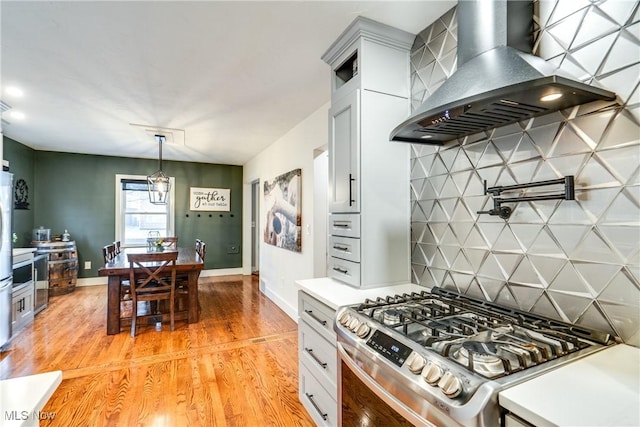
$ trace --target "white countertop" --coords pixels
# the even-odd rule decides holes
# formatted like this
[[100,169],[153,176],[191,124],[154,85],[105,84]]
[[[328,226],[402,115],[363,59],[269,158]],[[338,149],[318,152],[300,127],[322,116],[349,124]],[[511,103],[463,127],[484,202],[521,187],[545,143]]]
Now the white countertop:
[[499,404],[526,421],[539,427],[556,426],[640,426],[640,348],[621,344],[610,347],[506,390],[499,394]]
[[0,426],[39,426],[39,419],[55,417],[55,414],[47,414],[40,412],[47,402],[62,381],[62,371],[53,371],[45,373],[8,379],[0,381]]
[[37,251],[36,250],[36,248],[13,248],[12,253],[12,254],[14,257],[20,255],[29,253]]
[[361,289],[350,286],[330,278],[323,278],[300,280],[295,281],[299,288],[323,303],[335,310],[340,306],[356,304],[363,302],[367,298],[385,297],[391,295],[427,290],[427,288],[414,284],[401,284],[369,289]]

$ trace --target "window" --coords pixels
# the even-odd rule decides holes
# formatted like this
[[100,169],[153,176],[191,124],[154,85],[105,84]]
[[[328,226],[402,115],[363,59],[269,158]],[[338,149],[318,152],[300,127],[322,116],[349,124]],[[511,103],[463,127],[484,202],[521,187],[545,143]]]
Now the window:
[[147,176],[116,175],[116,240],[120,240],[123,247],[144,246],[150,231],[158,232],[162,236],[175,236],[174,227],[175,178],[171,177],[171,192],[167,205],[155,205],[150,203],[148,193]]

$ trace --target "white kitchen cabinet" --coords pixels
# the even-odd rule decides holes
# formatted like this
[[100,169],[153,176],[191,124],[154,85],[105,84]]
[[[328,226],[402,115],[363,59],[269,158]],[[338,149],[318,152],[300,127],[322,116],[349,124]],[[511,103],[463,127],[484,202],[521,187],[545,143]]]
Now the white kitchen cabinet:
[[326,277],[296,281],[298,288],[298,337],[299,377],[299,399],[318,426],[339,426],[339,409],[337,401],[339,381],[338,373],[339,361],[337,353],[337,336],[334,330],[336,310],[342,306],[362,303],[367,298],[373,299],[390,295],[403,294],[422,291],[424,288],[414,284],[407,283],[400,285],[363,290]]
[[340,239],[339,247],[348,247],[349,251],[329,248],[328,276],[360,288],[372,288],[392,284],[407,283],[410,279],[410,246],[409,242],[410,206],[410,145],[388,141],[392,129],[407,117],[410,111],[409,90],[409,52],[415,37],[409,33],[360,17],[353,22],[322,57],[332,68],[332,100],[329,112],[329,187],[328,194],[330,246]]
[[299,367],[299,399],[318,426],[337,426],[338,409],[337,402],[337,363],[336,336],[333,329],[335,310],[329,307],[303,291],[299,291],[298,311],[299,315],[298,323]]
[[19,331],[25,326],[33,321],[34,317],[34,294],[33,281],[30,285],[24,286],[20,289],[13,291],[12,298],[12,333],[14,334]]
[[333,101],[330,111],[329,130],[330,134],[329,141],[329,180],[328,203],[330,212],[359,212],[360,208],[359,161],[359,110],[360,90],[356,89],[340,99]]
[[33,254],[33,250],[14,250],[13,261],[13,277],[12,300],[12,336],[34,320],[34,311],[35,291]]
[[535,427],[531,424],[530,424],[523,420],[517,417],[512,414],[506,414],[505,417],[505,427]]

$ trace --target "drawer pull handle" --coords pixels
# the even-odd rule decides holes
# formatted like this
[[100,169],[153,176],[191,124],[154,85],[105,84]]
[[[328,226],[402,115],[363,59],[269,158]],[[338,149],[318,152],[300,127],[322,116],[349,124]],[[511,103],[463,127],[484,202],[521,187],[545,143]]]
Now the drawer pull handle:
[[333,267],[333,270],[339,272],[343,274],[348,274],[348,270],[337,267]]
[[305,348],[305,352],[306,350],[312,358],[324,369],[326,369],[327,365],[327,363],[322,362],[313,352],[313,350],[309,348]]
[[333,225],[333,227],[338,228],[348,228],[350,227],[350,223],[348,222],[334,222]]
[[348,247],[344,246],[335,245],[334,244],[333,249],[346,252],[347,250],[348,252]]
[[326,326],[327,322],[326,321],[319,318],[315,315],[313,314],[312,310],[305,310],[306,313],[311,317],[318,322],[323,326]]
[[305,394],[315,409],[325,422],[327,419],[327,413],[323,413],[322,411],[316,403],[314,399],[313,398],[313,394],[310,394],[305,392]]

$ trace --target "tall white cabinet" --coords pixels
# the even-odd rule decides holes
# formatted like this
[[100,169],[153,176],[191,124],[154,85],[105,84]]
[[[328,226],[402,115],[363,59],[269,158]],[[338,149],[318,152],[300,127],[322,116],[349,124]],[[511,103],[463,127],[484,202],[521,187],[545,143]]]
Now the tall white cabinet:
[[329,245],[328,276],[356,287],[371,288],[410,281],[410,185],[410,145],[388,141],[392,129],[407,117],[410,111],[409,54],[415,35],[359,16],[342,34],[321,58],[331,66],[332,101],[329,116]]

